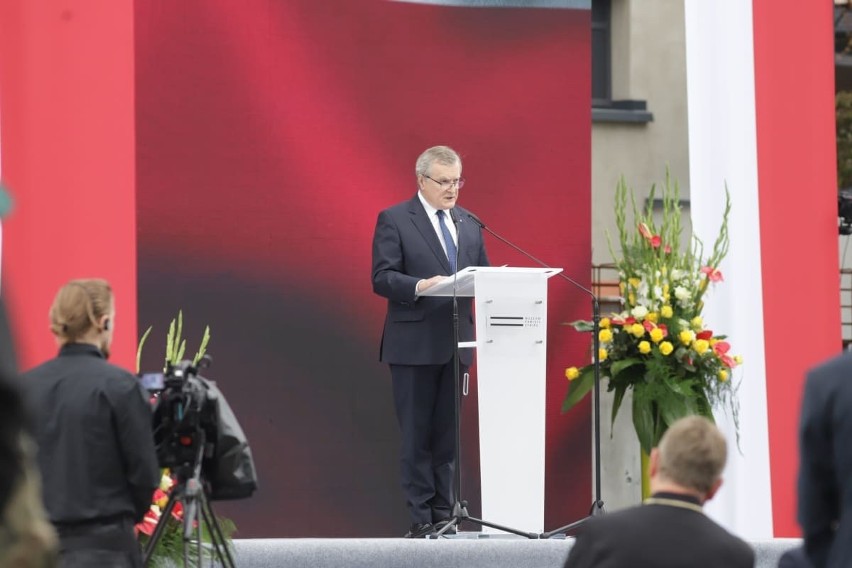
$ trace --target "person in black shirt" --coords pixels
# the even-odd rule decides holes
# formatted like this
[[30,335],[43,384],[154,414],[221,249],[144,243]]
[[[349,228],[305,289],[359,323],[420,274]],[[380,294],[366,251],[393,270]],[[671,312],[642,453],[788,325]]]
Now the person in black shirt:
[[87,566],[132,567],[141,565],[141,556],[134,532],[134,524],[141,520],[150,506],[153,492],[161,480],[153,441],[151,409],[143,390],[132,374],[107,362],[115,318],[113,295],[109,284],[102,279],[72,280],[60,289],[50,310],[50,326],[60,346],[59,356],[23,374],[24,384],[33,411],[39,464],[42,476],[45,507],[60,539],[60,566],[67,568]]
[[756,554],[747,543],[727,531],[704,514],[702,504],[712,498],[720,487],[727,454],[727,446],[724,436],[712,422],[702,416],[689,416],[675,421],[664,434],[658,447],[651,450],[649,469],[652,496],[642,505],[605,515],[593,517],[582,526],[565,564],[565,568],[619,568],[623,567],[662,568],[753,568]]

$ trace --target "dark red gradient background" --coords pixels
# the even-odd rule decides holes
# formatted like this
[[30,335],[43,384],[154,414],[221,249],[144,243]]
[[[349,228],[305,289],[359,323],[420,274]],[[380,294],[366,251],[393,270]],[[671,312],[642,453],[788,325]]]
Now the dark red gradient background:
[[[398,480],[398,438],[387,369],[376,361],[385,303],[370,290],[371,235],[378,210],[414,195],[414,158],[428,146],[447,143],[462,153],[467,180],[460,200],[500,234],[588,286],[590,261],[590,19],[588,10],[455,8],[371,0],[145,0],[133,4],[133,61],[125,59],[126,28],[110,29],[109,16],[87,21],[82,16],[124,3],[67,1],[85,40],[67,41],[38,63],[39,69],[61,75],[64,81],[42,101],[22,96],[55,85],[48,79],[28,85],[17,105],[3,104],[3,169],[14,192],[31,192],[21,172],[38,170],[32,162],[8,161],[18,147],[34,148],[25,123],[10,133],[6,116],[24,109],[35,118],[46,108],[68,117],[82,107],[104,128],[63,132],[61,156],[76,147],[103,153],[102,168],[120,164],[127,183],[86,183],[97,164],[82,162],[64,187],[58,172],[38,184],[38,200],[21,197],[4,242],[20,265],[31,250],[27,275],[14,276],[14,314],[19,321],[44,317],[50,299],[26,295],[27,278],[52,277],[38,287],[53,290],[60,282],[48,256],[58,246],[104,274],[137,272],[139,333],[154,325],[143,359],[144,369],[160,369],[168,321],[183,308],[190,353],[196,348],[205,324],[211,325],[213,365],[205,374],[217,381],[240,419],[254,451],[262,487],[251,500],[215,504],[217,511],[236,520],[240,537],[309,536],[399,536],[408,524]],[[561,416],[559,409],[566,386],[562,369],[587,357],[587,340],[559,323],[591,316],[589,297],[558,278],[550,281],[547,442],[546,529],[584,517],[591,502],[591,442],[588,407]],[[14,223],[40,223],[39,206],[61,220],[60,194],[72,190],[95,218],[110,217],[125,230],[136,228],[136,237],[102,235],[110,254],[75,233],[28,231],[22,244]],[[463,403],[463,495],[479,514],[476,390]],[[123,58],[135,81],[99,68],[80,78],[62,70],[71,57],[79,68]],[[491,237],[485,237],[492,263],[524,266],[532,263]],[[20,334],[27,366],[35,363],[34,326]],[[135,339],[122,335],[118,362],[130,366]],[[133,101],[135,123],[109,104],[117,96]],[[112,144],[109,127],[135,137],[135,148]],[[2,75],[4,88],[32,72],[24,65]],[[134,159],[136,211],[118,207],[134,197]],[[0,0],[12,14],[23,3]],[[9,36],[0,46],[28,43]],[[119,297],[133,295],[130,280]],[[62,17],[58,5],[45,16]],[[108,94],[86,99],[85,92]]]

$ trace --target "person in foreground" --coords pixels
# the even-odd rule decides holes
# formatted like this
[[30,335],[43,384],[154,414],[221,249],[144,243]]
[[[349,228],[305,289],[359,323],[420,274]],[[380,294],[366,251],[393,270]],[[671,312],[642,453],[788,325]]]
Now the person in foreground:
[[852,491],[852,451],[849,442],[852,431],[852,383],[849,378],[852,373],[852,353],[846,352],[829,360],[809,371],[806,379],[800,417],[799,439],[800,459],[798,485],[798,519],[803,535],[806,554],[814,568],[852,567],[852,501],[849,496]]
[[142,564],[140,549],[135,537],[134,526],[150,507],[153,491],[159,485],[160,477],[153,439],[151,410],[144,392],[132,374],[107,362],[113,337],[115,311],[112,290],[106,281],[97,279],[71,280],[59,290],[50,310],[50,327],[60,346],[59,356],[23,374],[24,388],[33,413],[38,451],[37,459],[43,480],[45,507],[60,539],[60,567],[136,567]]
[[[422,293],[457,271],[469,266],[487,266],[488,262],[480,229],[455,202],[463,185],[461,157],[448,146],[436,146],[426,150],[416,159],[415,172],[418,191],[412,198],[379,213],[372,245],[372,282],[374,292],[387,299],[387,310],[380,350],[380,360],[390,365],[396,414],[401,432],[401,478],[411,525],[406,537],[423,537],[439,529],[452,514],[455,449],[455,397],[453,305],[449,297],[421,297]],[[459,298],[459,339],[464,342],[474,339],[471,298]],[[461,376],[473,361],[471,350],[461,349],[459,355]]]
[[594,567],[599,568],[632,566],[646,568],[751,568],[755,562],[755,553],[747,543],[728,532],[705,515],[702,508],[703,503],[712,498],[722,483],[721,475],[726,462],[727,450],[725,438],[715,425],[704,417],[690,416],[674,422],[661,439],[659,447],[652,449],[649,466],[651,497],[640,506],[591,519],[582,526],[565,564],[566,568]]

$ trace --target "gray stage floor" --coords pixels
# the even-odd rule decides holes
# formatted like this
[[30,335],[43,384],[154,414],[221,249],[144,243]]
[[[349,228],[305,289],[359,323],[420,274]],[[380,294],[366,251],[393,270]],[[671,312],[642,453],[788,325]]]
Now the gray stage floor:
[[[271,568],[284,567],[329,568],[561,568],[574,539],[557,538],[544,540],[530,540],[510,535],[480,536],[480,533],[462,533],[455,538],[410,540],[398,538],[375,539],[238,539],[234,541],[237,566],[241,568]],[[775,539],[751,543],[757,551],[757,568],[776,568],[779,556],[786,550],[799,544],[798,539]]]

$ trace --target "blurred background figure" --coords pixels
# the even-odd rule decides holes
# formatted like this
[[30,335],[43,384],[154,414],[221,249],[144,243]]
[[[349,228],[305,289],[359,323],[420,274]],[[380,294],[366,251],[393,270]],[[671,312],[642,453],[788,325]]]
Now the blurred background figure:
[[800,457],[798,488],[798,520],[802,529],[807,557],[815,568],[852,566],[852,529],[850,525],[852,480],[852,447],[848,444],[852,433],[852,353],[846,352],[829,360],[809,371],[806,380],[800,417],[799,441]]
[[10,331],[2,303],[0,303],[0,568],[43,568],[56,566],[57,542],[55,532],[48,522],[43,508],[39,477],[35,464],[35,448],[31,435],[30,424],[26,417],[17,379]]
[[50,327],[60,347],[58,356],[24,374],[24,389],[34,414],[34,427],[38,449],[38,463],[43,479],[45,507],[60,539],[60,565],[64,568],[89,567],[136,567],[141,565],[141,552],[133,528],[150,507],[152,495],[161,480],[154,447],[151,410],[144,392],[132,374],[108,362],[115,320],[115,308],[112,290],[106,281],[98,279],[71,280],[59,290],[50,310]]

